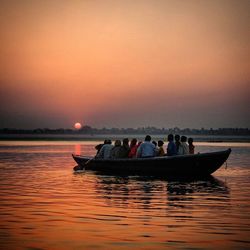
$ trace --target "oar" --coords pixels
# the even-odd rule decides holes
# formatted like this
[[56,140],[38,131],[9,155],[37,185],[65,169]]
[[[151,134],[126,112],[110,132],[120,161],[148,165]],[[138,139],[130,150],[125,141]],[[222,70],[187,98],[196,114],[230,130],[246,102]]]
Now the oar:
[[92,158],[88,160],[82,165],[78,165],[73,168],[75,172],[76,171],[83,170],[87,164],[88,165],[94,158]]
[[89,163],[95,159],[95,157],[94,157],[90,159],[85,162],[83,166],[81,166],[81,170],[83,170]]

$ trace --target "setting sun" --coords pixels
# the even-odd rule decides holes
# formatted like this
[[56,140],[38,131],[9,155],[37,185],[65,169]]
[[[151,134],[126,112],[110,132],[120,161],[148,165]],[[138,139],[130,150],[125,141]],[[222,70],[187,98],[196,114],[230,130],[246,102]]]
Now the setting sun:
[[74,124],[74,128],[78,130],[81,129],[82,126],[81,123],[78,122]]

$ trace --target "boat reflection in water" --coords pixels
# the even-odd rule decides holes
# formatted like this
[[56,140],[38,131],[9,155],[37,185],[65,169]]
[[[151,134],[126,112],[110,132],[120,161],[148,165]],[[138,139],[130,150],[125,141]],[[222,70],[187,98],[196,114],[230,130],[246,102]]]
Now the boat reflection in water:
[[[94,192],[91,197],[95,196],[95,203],[100,206],[95,214],[97,221],[105,221],[105,238],[111,239],[115,239],[121,244],[130,244],[133,248],[142,249],[215,249],[219,246],[225,249],[228,244],[234,245],[239,238],[237,232],[238,228],[231,215],[232,206],[231,193],[225,182],[212,176],[196,179],[173,179],[156,177],[140,176],[124,176],[104,175],[91,171],[87,171],[82,174],[74,174],[80,178],[92,180]],[[100,234],[104,234],[101,230]]]
[[124,176],[118,176],[96,175],[96,186],[95,184],[96,191],[99,195],[98,197],[105,199],[109,205],[123,207],[134,207],[147,209],[169,209],[169,207],[187,207],[191,209],[196,205],[200,207],[204,205],[211,206],[211,209],[220,202],[230,202],[230,193],[229,189],[224,182],[212,176],[201,178],[203,179],[174,179],[164,178]]

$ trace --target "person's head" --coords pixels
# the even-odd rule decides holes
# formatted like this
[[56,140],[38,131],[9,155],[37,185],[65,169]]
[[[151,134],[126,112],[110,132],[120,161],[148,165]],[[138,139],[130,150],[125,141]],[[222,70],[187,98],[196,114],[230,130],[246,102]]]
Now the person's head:
[[188,140],[188,144],[193,144],[193,138],[189,138]]
[[129,139],[128,138],[124,138],[123,141],[123,145],[128,145],[129,143]]
[[104,142],[104,144],[112,144],[111,140],[109,139],[105,139]]
[[136,145],[137,141],[136,137],[135,139],[134,137],[131,141],[130,145],[131,147]]
[[151,136],[150,135],[146,135],[145,140],[145,141],[149,141],[150,143],[151,139]]
[[157,146],[157,142],[156,141],[152,141],[152,143],[156,146]]
[[158,147],[164,146],[162,145],[165,143],[161,140],[159,140],[158,143]]
[[173,134],[169,134],[168,137],[168,141],[173,141],[174,139],[174,138]]
[[175,137],[174,137],[176,142],[179,141],[180,141],[180,135],[176,134]]
[[121,140],[116,140],[114,144],[116,146],[121,146]]
[[187,137],[185,136],[181,136],[181,142],[187,142]]

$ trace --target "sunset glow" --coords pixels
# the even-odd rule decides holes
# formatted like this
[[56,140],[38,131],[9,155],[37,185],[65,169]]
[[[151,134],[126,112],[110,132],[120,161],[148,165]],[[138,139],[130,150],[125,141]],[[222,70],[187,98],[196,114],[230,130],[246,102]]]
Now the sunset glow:
[[249,112],[250,52],[249,48],[250,40],[249,19],[250,1],[223,0],[219,1],[199,1],[193,0],[185,1],[155,0],[137,1],[100,1],[20,1],[14,0],[0,2],[0,32],[1,37],[0,56],[0,112],[1,118],[0,127],[34,128],[39,127],[70,127],[74,120],[84,117],[86,124],[96,127],[136,127],[141,126],[178,127],[249,127]]

